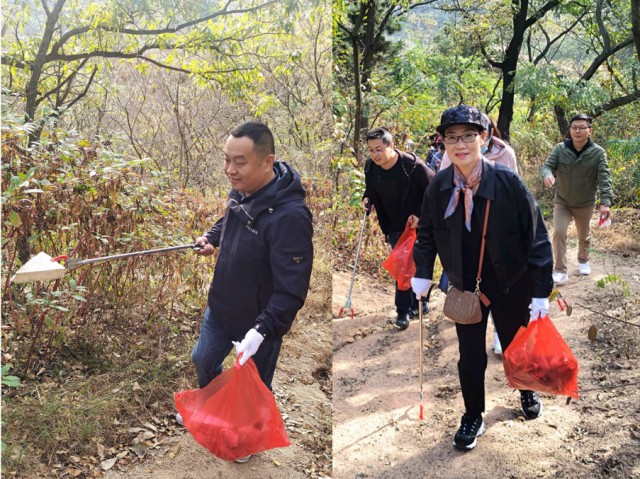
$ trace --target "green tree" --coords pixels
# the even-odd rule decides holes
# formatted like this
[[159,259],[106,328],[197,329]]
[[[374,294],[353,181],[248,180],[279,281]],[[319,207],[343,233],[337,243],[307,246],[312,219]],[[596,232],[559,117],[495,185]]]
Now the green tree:
[[388,62],[399,52],[399,44],[390,40],[389,35],[400,29],[400,18],[408,11],[436,1],[410,2],[406,0],[359,0],[355,2],[336,2],[333,9],[334,25],[334,60],[336,64],[336,81],[347,99],[347,105],[337,114],[342,115],[349,113],[350,107],[349,100],[353,101],[353,111],[345,138],[352,138],[353,153],[357,160],[361,161],[360,143],[362,130],[368,128],[369,111],[367,103],[362,96],[371,89],[370,80],[374,71],[380,64]]
[[[54,1],[16,0],[6,7],[10,14],[3,28],[3,35],[10,31],[13,39],[4,42],[2,61],[7,79],[5,85],[19,96],[24,105],[25,120],[36,124],[30,136],[31,143],[38,139],[47,119],[55,119],[72,107],[88,93],[105,60],[135,60],[151,65],[197,76],[204,82],[215,82],[237,96],[247,91],[241,87],[260,81],[260,76],[250,59],[256,55],[267,55],[265,51],[251,50],[257,38],[278,34],[291,26],[288,15],[296,6],[295,0],[280,2],[273,0],[249,0],[241,2],[230,0],[195,2],[183,0],[112,0],[88,3],[78,0],[58,0]],[[224,17],[234,18],[233,22],[219,22]]]

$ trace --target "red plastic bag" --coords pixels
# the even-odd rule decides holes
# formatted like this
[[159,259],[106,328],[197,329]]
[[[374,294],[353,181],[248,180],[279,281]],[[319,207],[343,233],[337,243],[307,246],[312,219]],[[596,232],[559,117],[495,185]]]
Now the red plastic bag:
[[182,416],[185,427],[198,443],[206,447],[211,453],[224,460],[230,461],[272,448],[289,446],[290,442],[279,410],[272,393],[261,380],[253,359],[250,358],[243,367],[236,363],[235,367],[226,370],[204,388],[184,391],[175,393],[174,397],[177,410]]
[[416,240],[416,229],[412,229],[407,226],[392,251],[382,265],[398,283],[398,290],[406,290],[411,288],[410,282],[416,271],[415,263],[413,257],[413,247]]
[[578,399],[578,362],[547,315],[546,316],[535,321],[531,322],[527,328],[521,326],[511,343],[504,353],[504,367],[508,383],[512,388],[531,390],[558,395],[566,395]]

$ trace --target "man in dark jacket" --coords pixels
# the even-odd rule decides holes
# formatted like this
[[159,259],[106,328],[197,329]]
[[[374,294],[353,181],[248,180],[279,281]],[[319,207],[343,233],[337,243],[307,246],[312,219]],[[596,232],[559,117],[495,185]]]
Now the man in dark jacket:
[[[434,174],[421,159],[417,158],[415,154],[394,149],[392,134],[385,128],[375,128],[366,133],[366,138],[370,157],[365,164],[365,179],[366,187],[363,199],[363,208],[368,211],[375,209],[380,227],[392,249],[402,234],[407,224],[414,230],[417,226],[424,192]],[[417,305],[410,289],[400,291],[396,282],[395,304],[397,313],[396,325],[401,331],[409,327],[409,318],[418,314]]]
[[195,240],[203,248],[198,254],[208,256],[214,253],[214,247],[219,247],[219,253],[208,295],[208,306],[205,312],[200,336],[191,354],[200,387],[204,387],[222,371],[222,363],[235,344],[242,365],[252,356],[263,382],[270,388],[283,337],[290,329],[297,313],[303,305],[308,291],[313,259],[312,231],[312,216],[304,201],[305,195],[298,173],[288,164],[275,160],[273,135],[267,126],[257,122],[247,122],[232,131],[224,149],[224,170],[232,186],[225,214],[207,234]]

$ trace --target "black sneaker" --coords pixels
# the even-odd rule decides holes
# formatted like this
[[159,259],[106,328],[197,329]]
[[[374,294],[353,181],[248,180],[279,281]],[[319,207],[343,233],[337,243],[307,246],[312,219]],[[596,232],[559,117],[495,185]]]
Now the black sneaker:
[[[409,314],[410,319],[415,319],[419,318],[419,311],[416,307],[416,309],[412,309]],[[427,314],[429,310],[427,304],[424,304],[422,309],[423,313],[423,316]]]
[[410,323],[409,316],[407,313],[399,313],[397,317],[395,324],[398,329],[403,330],[407,329]]
[[481,415],[474,417],[470,416],[467,412],[462,417],[460,427],[455,435],[453,445],[457,448],[463,450],[470,450],[476,447],[477,438],[485,432],[485,425]]
[[520,391],[521,397],[521,401],[522,411],[525,418],[529,420],[534,419],[539,417],[542,413],[543,408],[541,400],[539,396],[536,392],[532,391],[528,391]]

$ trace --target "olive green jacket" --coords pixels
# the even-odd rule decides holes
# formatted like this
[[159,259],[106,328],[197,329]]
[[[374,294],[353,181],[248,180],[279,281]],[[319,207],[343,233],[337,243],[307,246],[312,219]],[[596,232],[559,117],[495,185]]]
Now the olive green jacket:
[[575,208],[585,207],[595,204],[597,190],[599,190],[599,203],[610,207],[612,203],[612,194],[611,175],[605,150],[591,140],[579,156],[570,148],[571,140],[557,144],[542,166],[541,171],[543,179],[551,175],[555,175],[555,196],[554,201]]

